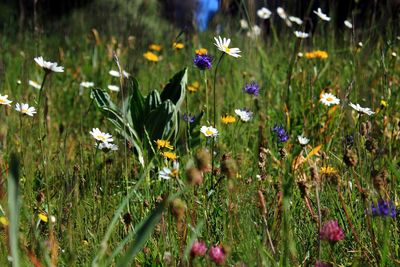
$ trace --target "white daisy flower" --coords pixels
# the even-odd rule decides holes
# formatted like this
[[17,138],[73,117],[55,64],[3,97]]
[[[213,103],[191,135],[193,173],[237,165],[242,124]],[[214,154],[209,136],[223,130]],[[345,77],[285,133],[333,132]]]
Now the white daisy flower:
[[116,92],[119,92],[120,91],[120,87],[116,85],[109,85],[107,86],[109,90]]
[[34,81],[30,80],[28,80],[28,84],[36,89],[40,90],[41,86],[40,84]]
[[296,23],[298,25],[302,25],[303,23],[303,22],[300,18],[293,16],[289,16],[288,19],[292,22]]
[[84,81],[80,83],[80,86],[86,88],[90,88],[94,86],[94,84],[95,83],[91,82]]
[[351,24],[350,20],[346,20],[345,19],[344,24],[347,28],[352,29],[353,27],[352,22]]
[[374,114],[376,113],[374,112],[369,108],[365,108],[361,107],[358,103],[356,104],[350,103],[349,105],[355,110],[360,113],[366,114],[366,115],[370,116]]
[[242,29],[246,29],[245,30],[249,28],[249,26],[247,20],[241,19],[240,21],[240,25]]
[[298,142],[302,145],[306,145],[308,144],[310,140],[302,135],[298,135],[300,136],[297,136]]
[[97,140],[104,143],[112,143],[113,141],[112,135],[108,133],[101,132],[98,128],[93,128],[91,132],[90,130],[90,134]]
[[247,36],[253,39],[257,38],[261,33],[261,29],[258,25],[254,25],[251,30],[247,32]]
[[159,178],[162,179],[168,180],[171,178],[177,177],[179,172],[179,164],[176,160],[175,162],[174,160],[172,169],[168,167],[164,167],[159,173]]
[[294,33],[297,38],[299,38],[304,39],[309,37],[309,34],[304,32],[299,31],[295,31]]
[[219,134],[217,129],[211,126],[202,126],[200,130],[200,132],[204,134],[207,137],[217,137],[218,135]]
[[35,62],[47,72],[64,72],[64,67],[60,66],[59,67],[57,62],[52,62],[46,61],[42,58],[44,57],[37,57],[33,59],[35,60]]
[[214,39],[216,43],[213,43],[217,46],[218,50],[219,50],[227,54],[236,58],[241,57],[239,54],[241,52],[239,48],[229,48],[229,47],[231,40],[229,39],[223,38],[223,39],[219,36],[218,38],[214,37]]
[[4,96],[0,94],[0,105],[4,105],[11,106],[10,103],[11,105],[12,101],[8,100],[8,95],[4,95]]
[[263,7],[257,11],[258,18],[259,16],[262,19],[269,19],[272,13],[268,8],[264,7]]
[[95,145],[96,147],[97,148],[101,150],[112,151],[116,151],[118,150],[118,146],[115,144],[110,143],[106,142],[96,143]]
[[15,109],[17,111],[25,115],[32,116],[37,113],[35,108],[33,107],[29,107],[29,105],[25,103],[17,103]]
[[287,15],[285,11],[282,7],[278,7],[277,10],[277,12],[280,17],[281,18],[285,20],[287,19]]
[[[120,77],[120,75],[119,71],[115,70],[110,70],[109,73],[111,76],[116,77]],[[125,78],[129,78],[130,74],[127,72],[123,70],[122,73],[123,71],[123,75]]]
[[336,105],[340,103],[340,99],[337,98],[337,97],[330,93],[323,93],[321,96],[320,101],[323,104],[327,106],[334,105]]
[[252,117],[253,113],[250,111],[243,109],[244,110],[239,109],[235,109],[235,114],[239,116],[240,119],[244,122],[248,122]]
[[313,13],[315,14],[321,19],[325,21],[330,21],[331,18],[327,16],[327,15],[322,12],[321,8],[318,8],[316,12],[314,9]]

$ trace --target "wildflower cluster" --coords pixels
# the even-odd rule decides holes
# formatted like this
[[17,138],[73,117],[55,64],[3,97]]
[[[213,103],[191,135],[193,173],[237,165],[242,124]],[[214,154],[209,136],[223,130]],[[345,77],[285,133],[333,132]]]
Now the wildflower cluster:
[[324,60],[328,58],[328,53],[325,51],[318,50],[314,51],[305,53],[305,57],[308,59],[313,59],[317,58],[318,59],[322,59]]

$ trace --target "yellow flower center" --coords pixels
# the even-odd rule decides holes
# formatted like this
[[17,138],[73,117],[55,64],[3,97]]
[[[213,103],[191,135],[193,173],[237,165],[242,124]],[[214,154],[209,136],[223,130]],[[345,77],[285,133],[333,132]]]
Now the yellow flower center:
[[207,129],[205,133],[207,134],[205,135],[210,135],[210,136],[214,134],[214,132],[208,129],[208,131]]
[[96,134],[95,139],[103,141],[103,142],[107,140],[106,139],[103,135],[97,135]]
[[6,102],[6,100],[4,99],[0,99],[0,104],[5,104]]
[[21,113],[27,113],[28,111],[28,109],[26,109],[22,108],[21,111]]
[[328,97],[325,99],[329,102],[332,102],[333,100],[333,98],[332,97]]
[[230,51],[230,48],[227,46],[223,46],[223,50],[227,53],[231,52]]

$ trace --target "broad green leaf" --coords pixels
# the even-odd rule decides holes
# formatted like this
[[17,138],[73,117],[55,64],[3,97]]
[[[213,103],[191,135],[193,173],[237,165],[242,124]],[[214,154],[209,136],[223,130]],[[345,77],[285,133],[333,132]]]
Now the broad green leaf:
[[164,88],[161,94],[161,99],[163,102],[167,100],[171,100],[174,105],[179,109],[181,104],[183,101],[185,97],[186,88],[187,82],[187,68],[186,68],[181,71],[177,73],[170,79],[168,83]]
[[144,108],[145,110],[145,114],[148,115],[151,111],[156,109],[161,103],[162,102],[160,96],[159,92],[156,90],[152,90],[147,96],[145,100]]
[[138,81],[134,78],[129,80],[129,87],[132,95],[131,96],[129,100],[129,107],[131,120],[134,127],[140,136],[143,136],[143,127],[145,115],[145,106],[144,104],[145,100],[140,91]]
[[151,112],[150,113],[147,118],[145,124],[146,129],[152,139],[151,141],[159,139],[168,139],[174,134],[175,136],[178,132],[178,118],[176,108],[174,104],[170,100],[166,100],[168,101],[162,103],[159,107]]

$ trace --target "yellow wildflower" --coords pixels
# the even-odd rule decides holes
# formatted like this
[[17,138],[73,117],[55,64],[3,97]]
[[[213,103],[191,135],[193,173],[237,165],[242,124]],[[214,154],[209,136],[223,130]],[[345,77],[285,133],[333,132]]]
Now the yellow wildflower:
[[170,159],[175,160],[177,159],[177,155],[175,153],[167,151],[163,152],[160,154],[166,158],[166,159]]
[[388,107],[388,103],[384,100],[382,99],[380,103],[381,107],[384,108]]
[[179,43],[175,42],[173,44],[173,48],[177,50],[183,49],[184,48],[184,44],[182,43],[181,43],[177,42]]
[[336,173],[336,169],[330,166],[323,166],[325,167],[321,167],[320,172],[322,174],[332,174]]
[[153,51],[160,52],[162,50],[162,46],[157,44],[150,44],[149,47],[149,49]]
[[204,48],[198,48],[200,49],[196,49],[195,52],[197,55],[204,55],[208,54],[208,50]]
[[169,143],[171,142],[167,140],[157,139],[159,140],[155,141],[157,145],[157,149],[164,148],[166,148],[172,150],[175,148]]
[[46,223],[48,222],[48,216],[44,213],[39,213],[39,215],[38,216],[40,220]]
[[194,82],[188,85],[187,88],[188,91],[193,93],[197,91],[198,90],[200,85],[199,86],[199,82],[195,81]]
[[0,216],[0,224],[4,226],[8,226],[9,224],[9,223],[8,219],[4,216]]
[[305,53],[305,57],[308,59],[312,59],[316,58],[321,59],[327,59],[328,57],[328,53],[325,51],[318,50],[314,51]]
[[152,62],[158,62],[159,60],[159,56],[158,56],[152,52],[148,51],[142,55],[148,60]]
[[222,123],[226,124],[230,124],[235,122],[236,120],[236,118],[230,115],[225,115],[224,117],[223,115],[221,119]]

